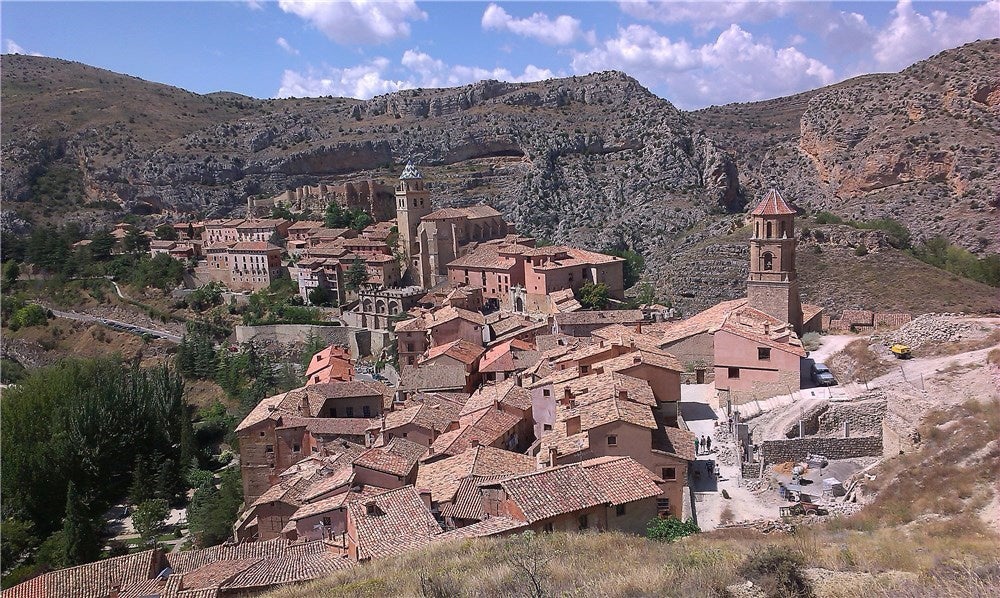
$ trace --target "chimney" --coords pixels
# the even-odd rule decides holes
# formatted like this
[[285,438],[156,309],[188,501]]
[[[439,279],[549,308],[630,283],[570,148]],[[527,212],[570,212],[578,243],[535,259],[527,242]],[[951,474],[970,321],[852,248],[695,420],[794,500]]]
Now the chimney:
[[642,327],[641,322],[640,324],[636,324],[635,328],[635,332],[637,333],[641,333],[642,331]]
[[549,450],[549,467],[555,467],[558,456],[558,449],[552,446]]
[[418,493],[426,508],[430,510],[432,506],[431,501],[431,491],[428,489],[419,489]]
[[516,386],[521,387],[523,387],[523,376],[520,372],[516,374],[515,378],[515,382]]
[[618,390],[618,399],[622,401],[627,401],[629,397],[628,398],[628,393],[627,389],[622,388]]
[[474,449],[475,448],[480,446],[480,442],[478,438],[472,438],[471,441],[471,445]]
[[307,394],[303,394],[302,400],[300,404],[300,414],[306,417],[311,417],[310,402]]

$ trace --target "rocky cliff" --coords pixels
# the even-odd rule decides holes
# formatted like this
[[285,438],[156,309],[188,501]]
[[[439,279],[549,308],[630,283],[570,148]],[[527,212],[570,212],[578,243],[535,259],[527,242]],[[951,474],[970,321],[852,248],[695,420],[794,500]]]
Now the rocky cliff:
[[[131,211],[156,219],[183,213],[216,216],[240,213],[248,196],[267,196],[298,185],[364,178],[394,178],[408,159],[422,166],[440,206],[484,202],[501,210],[521,230],[558,241],[635,248],[647,257],[649,277],[690,310],[742,292],[745,274],[744,241],[737,234],[745,204],[773,185],[801,209],[832,211],[858,220],[892,215],[917,235],[942,233],[975,251],[996,251],[1000,240],[996,210],[1000,44],[994,39],[946,52],[897,74],[867,76],[789,98],[682,113],[623,73],[613,72],[524,84],[488,81],[453,89],[403,91],[363,101],[341,98],[260,100],[232,94],[202,95],[56,59],[12,55],[2,56],[3,225],[70,218],[92,227]],[[79,180],[82,197],[52,192],[53,183]]]

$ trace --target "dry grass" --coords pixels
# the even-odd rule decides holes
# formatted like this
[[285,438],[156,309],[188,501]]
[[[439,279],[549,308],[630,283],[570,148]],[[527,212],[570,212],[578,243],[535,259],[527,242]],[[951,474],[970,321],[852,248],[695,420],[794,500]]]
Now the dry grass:
[[[981,338],[966,340],[962,341],[926,344],[921,347],[919,353],[921,357],[945,355],[954,355],[988,348],[1000,345],[1000,330],[994,330]],[[1000,354],[996,357],[1000,360]],[[1000,349],[997,349],[998,353],[1000,353]]]
[[864,339],[859,339],[851,342],[841,351],[830,357],[826,363],[838,380],[842,382],[850,380],[860,382],[869,381],[888,372],[893,367],[870,349],[868,342]]
[[990,350],[987,356],[987,363],[993,365],[1000,365],[1000,348]]

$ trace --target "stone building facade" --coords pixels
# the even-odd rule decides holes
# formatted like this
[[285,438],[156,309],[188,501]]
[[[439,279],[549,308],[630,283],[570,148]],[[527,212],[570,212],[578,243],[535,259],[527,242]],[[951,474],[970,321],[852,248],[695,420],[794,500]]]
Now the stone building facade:
[[794,232],[794,221],[795,211],[787,205],[777,190],[771,189],[751,213],[750,270],[747,287],[747,295],[749,306],[772,316],[778,320],[791,324],[797,333],[802,334],[802,308],[800,301],[795,261],[796,238]]

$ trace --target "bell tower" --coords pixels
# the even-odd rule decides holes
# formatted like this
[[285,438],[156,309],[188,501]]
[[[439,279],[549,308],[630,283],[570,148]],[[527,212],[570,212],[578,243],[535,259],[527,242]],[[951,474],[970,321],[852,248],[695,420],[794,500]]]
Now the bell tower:
[[401,175],[395,191],[397,224],[400,246],[406,256],[407,261],[405,270],[411,274],[411,280],[420,280],[420,270],[421,250],[418,234],[418,226],[422,218],[431,213],[432,209],[430,199],[421,174],[412,163],[408,162]]
[[795,263],[796,241],[794,231],[794,221],[795,211],[787,205],[776,189],[770,189],[750,215],[752,237],[750,241],[750,264],[747,288],[748,305],[789,324],[801,335],[802,315]]

